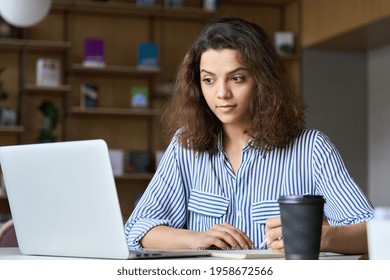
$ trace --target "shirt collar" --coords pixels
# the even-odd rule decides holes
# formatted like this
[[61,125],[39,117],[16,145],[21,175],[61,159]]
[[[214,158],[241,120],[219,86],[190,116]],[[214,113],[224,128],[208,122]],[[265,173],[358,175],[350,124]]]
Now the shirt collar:
[[[226,153],[225,152],[223,145],[223,133],[221,130],[218,134],[217,150],[222,153]],[[253,144],[253,140],[251,137],[248,142],[244,145],[243,150],[244,151],[248,151],[246,150],[251,149],[256,150],[253,147],[252,142]],[[261,150],[263,150],[262,148]]]

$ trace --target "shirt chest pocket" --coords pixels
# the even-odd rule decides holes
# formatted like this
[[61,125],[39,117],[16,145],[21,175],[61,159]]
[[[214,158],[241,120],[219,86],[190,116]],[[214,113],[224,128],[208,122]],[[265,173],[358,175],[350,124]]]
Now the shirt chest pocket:
[[219,218],[226,214],[229,205],[229,201],[226,197],[218,195],[212,193],[202,192],[197,190],[193,190],[190,196],[188,204],[188,210],[195,213],[203,215],[212,217]]
[[259,223],[264,223],[265,225],[267,218],[268,218],[281,215],[280,214],[279,205],[277,201],[271,200],[267,201],[256,202],[252,204],[252,218],[254,222]]

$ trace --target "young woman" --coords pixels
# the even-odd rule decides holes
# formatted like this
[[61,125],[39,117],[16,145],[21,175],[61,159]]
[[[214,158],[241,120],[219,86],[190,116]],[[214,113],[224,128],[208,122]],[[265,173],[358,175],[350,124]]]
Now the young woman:
[[162,118],[166,134],[171,141],[150,184],[126,224],[125,231],[130,249],[150,248],[171,249],[195,249],[216,246],[222,248],[257,248],[267,235],[268,247],[275,251],[283,251],[283,240],[279,240],[281,235],[280,211],[277,201],[280,195],[314,194],[323,196],[326,200],[324,210],[327,220],[323,227],[321,250],[345,253],[367,253],[366,228],[365,222],[373,216],[372,206],[348,173],[336,149],[322,132],[304,128],[304,107],[269,37],[261,27],[238,18],[223,18],[214,20],[207,24],[185,56],[179,71],[173,95]]

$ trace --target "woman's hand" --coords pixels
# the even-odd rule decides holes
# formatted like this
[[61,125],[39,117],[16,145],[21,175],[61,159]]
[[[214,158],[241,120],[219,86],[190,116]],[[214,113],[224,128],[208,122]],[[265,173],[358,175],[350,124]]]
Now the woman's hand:
[[253,247],[253,243],[246,234],[242,231],[227,223],[215,225],[207,231],[203,232],[192,231],[185,229],[177,229],[161,225],[153,228],[147,232],[140,242],[143,248],[164,249],[207,249],[213,246],[223,249],[235,248],[238,249],[248,249]]
[[193,232],[194,242],[197,244],[198,248],[202,248],[206,249],[213,246],[223,249],[228,249],[232,248],[237,249],[249,249],[253,247],[253,243],[246,234],[242,231],[227,223],[215,225],[206,232]]
[[276,217],[268,218],[266,222],[265,234],[268,239],[267,242],[268,248],[272,250],[274,252],[284,252],[284,245],[282,237],[282,233],[281,220],[279,215],[278,217]]
[[[322,227],[321,243],[320,250],[346,254],[363,254],[368,252],[367,238],[366,223],[361,223],[344,226],[330,226],[328,222],[324,219]],[[282,237],[281,217],[273,217],[268,219],[267,218],[265,233],[268,238],[267,246],[274,252],[284,252],[284,246],[283,239],[278,240],[278,238]]]

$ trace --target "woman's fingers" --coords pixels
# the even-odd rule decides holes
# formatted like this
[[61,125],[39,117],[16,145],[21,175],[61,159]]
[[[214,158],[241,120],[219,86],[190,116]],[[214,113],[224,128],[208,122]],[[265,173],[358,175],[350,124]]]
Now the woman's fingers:
[[284,250],[284,245],[282,237],[282,232],[281,221],[280,217],[274,217],[267,219],[265,233],[268,238],[267,244],[270,249],[275,252],[283,252]]
[[214,244],[211,244],[221,248],[235,248],[240,249],[247,248],[251,248],[253,244],[252,242],[246,234],[240,230],[227,223],[215,225],[207,232],[213,240]]

